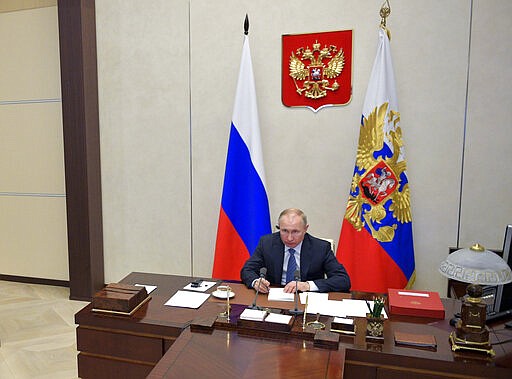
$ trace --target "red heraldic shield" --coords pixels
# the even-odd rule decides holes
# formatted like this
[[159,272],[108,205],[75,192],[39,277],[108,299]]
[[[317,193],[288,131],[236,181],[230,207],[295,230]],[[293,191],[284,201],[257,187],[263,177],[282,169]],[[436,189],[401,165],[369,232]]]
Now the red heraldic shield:
[[342,105],[346,104],[351,100],[352,92],[352,30],[336,31],[305,34],[287,35],[282,35],[282,101],[285,106],[292,107],[308,107],[315,112],[325,106]]

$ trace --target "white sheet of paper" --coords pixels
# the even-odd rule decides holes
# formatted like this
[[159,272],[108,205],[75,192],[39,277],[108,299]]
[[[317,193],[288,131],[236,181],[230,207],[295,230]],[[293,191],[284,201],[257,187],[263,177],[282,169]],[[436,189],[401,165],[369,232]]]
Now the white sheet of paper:
[[186,290],[190,290],[193,291],[204,292],[215,285],[218,282],[212,281],[204,281],[198,286],[200,287],[192,287],[192,283],[190,283],[182,289]]
[[[346,316],[361,317],[366,317],[366,315],[369,311],[367,303],[365,300],[348,299],[344,299],[342,302],[344,303],[344,307],[346,312]],[[382,311],[384,318],[387,318],[387,315],[384,308]],[[373,308],[373,301],[367,301],[371,308]]]
[[429,297],[429,295],[428,293],[424,293],[412,292],[399,291],[398,294],[401,295],[407,296],[424,297]]
[[149,294],[157,288],[158,287],[153,285],[139,284],[135,284],[135,286],[141,286],[145,287],[148,294]]
[[269,313],[267,317],[265,318],[265,322],[270,322],[284,324],[288,324],[290,321],[292,317],[291,315],[287,315],[274,313]]
[[343,301],[346,311],[346,316],[361,317],[366,317],[366,314],[370,312],[369,311],[368,306],[365,300],[344,299]]
[[200,307],[208,298],[211,294],[193,292],[187,291],[178,290],[164,305],[171,306],[188,308],[192,308],[196,309]]
[[266,315],[266,311],[246,308],[240,315],[240,319],[250,320],[255,321],[263,321]]
[[294,293],[285,293],[283,288],[270,288],[269,291],[268,296],[268,300],[271,301],[288,301],[293,302],[294,300]]
[[300,300],[301,304],[305,304],[306,302],[306,295],[308,299],[308,305],[319,301],[321,302],[329,300],[328,299],[328,293],[312,292],[304,292],[300,293]]
[[346,317],[345,309],[342,301],[332,300],[319,301],[315,301],[311,303],[308,297],[308,301],[307,314],[315,314],[320,313],[318,314],[337,317]]
[[349,319],[345,318],[335,317],[333,320],[333,322],[342,324],[353,325],[354,321],[353,319]]

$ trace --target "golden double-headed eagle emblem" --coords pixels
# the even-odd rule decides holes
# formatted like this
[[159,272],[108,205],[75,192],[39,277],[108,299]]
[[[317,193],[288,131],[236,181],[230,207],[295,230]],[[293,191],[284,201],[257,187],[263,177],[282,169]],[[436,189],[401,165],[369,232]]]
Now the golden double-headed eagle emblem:
[[[388,110],[390,104],[384,103],[373,110],[368,116],[363,118],[356,160],[356,169],[352,179],[351,192],[344,217],[359,231],[367,224],[373,237],[381,242],[388,242],[392,241],[399,223],[410,223],[412,220],[410,202],[410,192],[405,173],[406,169],[406,162],[401,152],[403,146],[402,133],[399,123],[401,114],[397,111]],[[385,143],[389,145],[390,154],[382,153]],[[384,123],[393,125],[388,132],[385,132]]]
[[328,91],[336,91],[340,86],[336,79],[341,73],[345,64],[345,57],[343,49],[333,45],[321,47],[321,43],[317,40],[313,45],[313,49],[301,47],[291,54],[289,61],[289,76],[293,79],[297,93],[311,99],[317,99],[325,97]]

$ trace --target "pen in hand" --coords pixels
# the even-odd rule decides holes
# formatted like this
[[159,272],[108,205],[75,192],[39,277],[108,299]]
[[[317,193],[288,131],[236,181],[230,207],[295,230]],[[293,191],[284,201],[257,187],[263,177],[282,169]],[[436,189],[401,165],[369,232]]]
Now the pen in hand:
[[258,283],[259,291],[263,293],[267,293],[269,292],[269,288],[263,280],[261,277],[258,281]]

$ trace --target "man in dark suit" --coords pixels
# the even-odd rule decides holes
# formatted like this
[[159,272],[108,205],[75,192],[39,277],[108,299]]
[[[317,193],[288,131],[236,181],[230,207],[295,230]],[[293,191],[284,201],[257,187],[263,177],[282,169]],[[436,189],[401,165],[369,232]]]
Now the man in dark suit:
[[[350,288],[350,279],[344,267],[337,260],[331,249],[330,242],[314,237],[307,233],[308,226],[306,215],[299,209],[290,208],[281,212],[278,221],[278,232],[262,236],[254,253],[245,263],[241,271],[241,278],[247,287],[257,289],[263,293],[267,293],[270,285],[277,286],[284,286],[284,293],[294,293],[296,284],[294,274],[300,272],[297,290],[302,291],[309,291],[330,292],[339,291],[348,292]],[[260,280],[260,270],[263,266],[267,269],[266,277]]]

